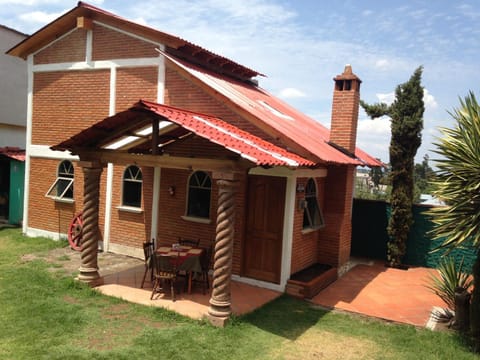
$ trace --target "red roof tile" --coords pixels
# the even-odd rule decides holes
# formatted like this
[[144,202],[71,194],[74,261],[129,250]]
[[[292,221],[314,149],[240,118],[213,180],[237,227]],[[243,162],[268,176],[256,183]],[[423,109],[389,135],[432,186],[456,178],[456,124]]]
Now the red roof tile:
[[[51,148],[55,150],[70,150],[78,148],[112,148],[111,145],[116,143],[120,145],[113,147],[118,150],[128,149],[131,143],[137,140],[135,133],[150,123],[144,115],[145,111],[162,117],[186,130],[221,146],[260,166],[289,166],[293,167],[306,166],[314,166],[315,163],[279,147],[236,127],[218,118],[207,115],[147,101],[141,100],[130,109],[105,119],[65,141]],[[125,131],[119,131],[114,138],[110,137],[111,130],[120,128],[125,125]],[[108,137],[108,142],[103,141]],[[126,139],[129,135],[131,140]],[[122,140],[126,141],[122,145]],[[175,129],[171,131],[179,131]]]
[[239,154],[244,158],[253,162],[258,165],[279,166],[313,166],[315,163],[283,149],[236,127],[218,118],[207,115],[184,110],[147,101],[140,101],[136,106],[141,106],[150,110],[159,115],[164,117],[173,122],[212,142],[222,146],[229,150]]
[[0,148],[0,155],[3,155],[12,159],[14,159],[20,161],[25,161],[25,150],[23,150],[17,147],[2,147],[4,148]]

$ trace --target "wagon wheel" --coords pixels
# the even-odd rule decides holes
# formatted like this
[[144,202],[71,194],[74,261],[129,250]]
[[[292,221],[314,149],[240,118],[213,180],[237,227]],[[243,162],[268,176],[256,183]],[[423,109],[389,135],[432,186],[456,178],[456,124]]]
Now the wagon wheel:
[[80,212],[73,218],[69,226],[68,233],[68,241],[72,249],[77,251],[81,251],[82,239],[83,221],[82,216],[82,212]]

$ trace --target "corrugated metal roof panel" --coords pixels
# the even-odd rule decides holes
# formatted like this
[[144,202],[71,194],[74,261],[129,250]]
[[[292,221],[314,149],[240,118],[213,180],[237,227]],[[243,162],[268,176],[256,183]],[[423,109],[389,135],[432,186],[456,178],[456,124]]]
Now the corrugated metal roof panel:
[[162,52],[165,57],[189,74],[195,77],[209,87],[226,97],[234,103],[280,133],[286,136],[320,159],[328,163],[379,166],[379,162],[361,150],[357,149],[355,158],[350,157],[328,144],[330,133],[327,128],[259,87],[236,81],[226,77],[206,70]]

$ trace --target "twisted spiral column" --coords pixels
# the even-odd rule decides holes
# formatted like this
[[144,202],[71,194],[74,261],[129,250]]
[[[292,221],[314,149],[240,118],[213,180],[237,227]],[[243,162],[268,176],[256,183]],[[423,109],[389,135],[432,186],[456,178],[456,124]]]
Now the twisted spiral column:
[[83,166],[84,180],[84,196],[83,219],[83,230],[81,256],[81,265],[79,269],[80,273],[78,277],[78,280],[94,285],[98,284],[100,277],[98,270],[98,259],[97,255],[98,249],[98,241],[99,233],[98,228],[99,206],[99,194],[100,176],[103,169],[100,167],[91,167]]
[[211,294],[209,313],[211,321],[215,324],[216,320],[221,319],[227,320],[231,313],[231,298],[230,287],[232,268],[232,260],[234,237],[235,198],[236,183],[231,180],[219,179],[217,182],[219,189],[215,246],[213,273],[212,296]]

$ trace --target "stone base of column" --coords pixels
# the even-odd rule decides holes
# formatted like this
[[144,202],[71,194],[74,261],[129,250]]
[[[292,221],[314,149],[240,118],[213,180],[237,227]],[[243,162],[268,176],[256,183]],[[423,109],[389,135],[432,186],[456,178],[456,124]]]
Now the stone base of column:
[[98,270],[97,268],[90,268],[80,267],[79,269],[80,273],[76,278],[76,280],[83,282],[88,284],[89,286],[94,287],[101,285],[104,283],[103,279],[104,278],[99,275]]
[[211,314],[207,314],[207,319],[213,326],[222,328],[226,326],[228,322],[229,318],[230,317],[222,317],[212,316]]
[[221,301],[213,299],[210,299],[210,307],[208,311],[208,318],[211,324],[215,326],[221,327],[225,326],[231,314],[231,303],[228,301]]

